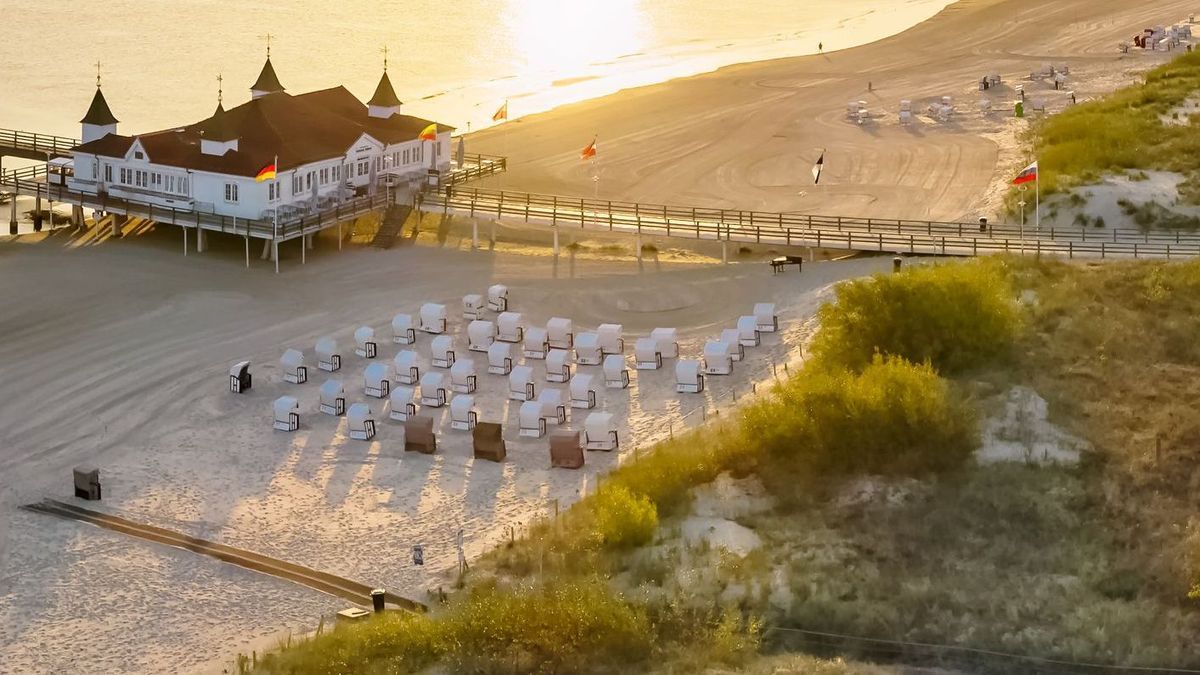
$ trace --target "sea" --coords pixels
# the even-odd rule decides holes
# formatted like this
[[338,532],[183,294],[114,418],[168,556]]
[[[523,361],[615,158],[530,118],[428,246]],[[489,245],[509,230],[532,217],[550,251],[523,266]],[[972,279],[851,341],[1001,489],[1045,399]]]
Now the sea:
[[385,63],[407,113],[438,120],[463,130],[487,127],[497,109],[507,100],[511,119],[629,88],[709,71],[729,64],[843,49],[893,35],[933,16],[954,0],[315,0],[0,0],[0,128],[77,136],[98,76],[123,134],[177,127],[209,116],[221,95],[227,108],[245,101],[268,52],[283,85],[293,94],[342,84],[364,101],[371,96]]

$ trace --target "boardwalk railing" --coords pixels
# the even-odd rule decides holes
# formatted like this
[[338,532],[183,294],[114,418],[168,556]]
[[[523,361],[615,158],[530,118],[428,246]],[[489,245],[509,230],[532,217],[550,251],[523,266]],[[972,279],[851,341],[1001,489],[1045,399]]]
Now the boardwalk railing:
[[0,148],[7,148],[31,154],[44,155],[48,154],[52,157],[65,156],[70,156],[74,147],[80,145],[80,140],[71,138],[6,129],[0,129]]
[[47,173],[44,165],[0,173],[0,188],[9,189],[17,193],[44,197],[54,201],[76,204],[90,209],[150,220],[160,223],[242,235],[254,238],[285,241],[317,232],[323,229],[386,208],[388,198],[384,190],[374,195],[352,198],[320,211],[279,220],[239,218],[164,206],[147,201],[118,197],[105,193],[95,195],[73,191],[65,187],[46,182]]
[[443,185],[460,185],[478,179],[504,172],[507,167],[507,157],[499,156],[464,153],[464,160],[460,166],[446,173],[441,180]]
[[1039,231],[1032,227],[992,226],[981,229],[978,223],[855,218],[645,204],[449,186],[425,197],[422,208],[479,217],[511,218],[546,225],[706,240],[870,251],[973,255],[1001,252],[1023,252],[1072,256],[1182,257],[1200,255],[1200,232],[1148,232],[1132,229],[1045,228]]

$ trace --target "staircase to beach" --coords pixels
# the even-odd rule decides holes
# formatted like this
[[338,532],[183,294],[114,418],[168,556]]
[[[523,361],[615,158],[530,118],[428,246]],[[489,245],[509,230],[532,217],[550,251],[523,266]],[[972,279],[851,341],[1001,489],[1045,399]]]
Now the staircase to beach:
[[388,249],[393,246],[405,223],[411,214],[413,209],[411,205],[401,204],[393,204],[387,208],[377,231],[371,243],[374,247]]

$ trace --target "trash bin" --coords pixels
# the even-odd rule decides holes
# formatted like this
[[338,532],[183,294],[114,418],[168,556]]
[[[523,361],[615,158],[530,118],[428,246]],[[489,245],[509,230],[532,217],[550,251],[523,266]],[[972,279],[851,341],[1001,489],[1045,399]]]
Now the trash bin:
[[900,272],[902,265],[902,259],[899,255],[893,258],[893,272]]
[[374,612],[379,613],[383,612],[385,607],[385,589],[375,589],[370,592],[370,595]]
[[988,222],[986,217],[979,217],[979,233],[987,233],[987,224]]

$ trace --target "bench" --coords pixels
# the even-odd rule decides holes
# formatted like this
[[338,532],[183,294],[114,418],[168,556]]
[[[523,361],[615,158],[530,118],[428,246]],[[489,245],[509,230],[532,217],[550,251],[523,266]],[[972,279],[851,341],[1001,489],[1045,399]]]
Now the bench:
[[789,265],[795,265],[802,272],[803,257],[797,256],[789,256],[774,257],[770,262],[773,274],[777,274],[784,271],[785,267]]

